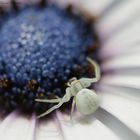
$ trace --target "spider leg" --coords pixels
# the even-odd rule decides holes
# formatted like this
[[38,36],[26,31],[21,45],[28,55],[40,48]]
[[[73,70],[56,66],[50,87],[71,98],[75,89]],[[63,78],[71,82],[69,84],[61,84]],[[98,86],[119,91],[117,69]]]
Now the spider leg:
[[49,99],[51,100],[45,99],[36,99],[34,100],[38,102],[49,103],[58,103],[63,100],[60,98],[57,99]]
[[70,117],[71,122],[72,120],[72,118],[75,106],[75,96],[72,102],[71,112]]
[[62,99],[58,96],[55,96],[57,100],[58,99]]
[[[69,101],[72,96],[70,90],[70,88],[67,88],[66,91],[66,93],[58,104],[49,109],[45,112],[38,116],[36,117],[39,118],[44,117],[46,115],[57,109],[64,103]],[[56,98],[55,100],[57,100]],[[58,98],[58,100],[59,100],[59,99]]]
[[65,102],[62,101],[60,102],[56,105],[49,109],[45,112],[38,116],[36,117],[39,118],[44,117],[45,116],[58,108]]
[[100,68],[96,61],[92,60],[91,58],[87,57],[87,61],[92,64],[92,65],[95,69],[95,77],[91,78],[82,78],[79,80],[83,86],[84,88],[88,87],[93,83],[97,82],[100,78]]
[[87,61],[92,64],[93,67],[94,65],[95,71],[95,78],[92,78],[92,80],[91,78],[92,82],[97,82],[100,78],[100,68],[96,61],[91,59],[92,58],[87,57]]

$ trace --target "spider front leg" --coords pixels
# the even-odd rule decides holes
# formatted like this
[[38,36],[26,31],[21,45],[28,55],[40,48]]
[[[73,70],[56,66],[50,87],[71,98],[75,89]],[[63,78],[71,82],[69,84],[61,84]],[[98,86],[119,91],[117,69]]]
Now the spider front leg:
[[56,99],[35,99],[36,102],[51,103],[57,103],[61,101],[63,99],[57,96],[56,97],[55,95]]
[[[58,104],[47,110],[46,112],[43,113],[41,115],[37,116],[37,118],[41,118],[41,117],[44,117],[46,115],[59,108],[63,103],[68,102],[72,96],[72,95],[70,91],[70,88],[68,88],[66,89],[66,93]],[[57,101],[57,99],[52,99],[53,102],[54,103],[54,101]],[[48,102],[51,102],[51,100],[47,100]],[[45,100],[44,102],[46,102]],[[59,99],[58,99],[59,100]]]
[[62,99],[60,98],[56,99],[36,99],[34,100],[38,102],[49,103],[58,103],[62,101]]
[[84,87],[86,88],[90,86],[91,84],[96,82],[99,81],[101,75],[100,72],[100,68],[97,62],[88,57],[87,56],[87,61],[94,67],[95,71],[95,77],[91,78],[83,78],[79,79],[79,80]]
[[100,68],[97,62],[96,61],[91,59],[92,58],[87,57],[87,61],[94,67],[95,71],[95,78],[91,78],[91,79],[93,83],[98,81],[99,80],[101,75],[100,72]]
[[36,117],[39,118],[44,117],[45,116],[58,108],[65,102],[62,101],[60,102],[56,105],[49,109],[45,112],[38,116]]

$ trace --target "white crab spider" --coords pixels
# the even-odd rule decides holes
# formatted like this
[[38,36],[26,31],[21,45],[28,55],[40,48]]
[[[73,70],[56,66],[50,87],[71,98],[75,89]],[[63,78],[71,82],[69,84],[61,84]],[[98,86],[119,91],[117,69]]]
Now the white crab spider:
[[38,118],[42,117],[46,115],[60,107],[62,104],[67,102],[70,101],[71,97],[75,97],[73,99],[71,111],[71,117],[74,110],[75,104],[77,109],[81,114],[85,115],[89,115],[95,112],[98,107],[98,103],[99,103],[98,97],[94,91],[86,88],[88,87],[93,83],[97,82],[100,78],[100,69],[97,63],[93,60],[89,58],[87,58],[87,61],[93,65],[95,69],[95,78],[82,78],[78,80],[76,78],[72,78],[68,83],[69,88],[66,88],[66,94],[62,97],[64,98],[50,99],[51,100],[43,99],[36,99],[34,100],[38,102],[51,103],[57,103],[59,104],[55,105],[42,114],[38,116]]

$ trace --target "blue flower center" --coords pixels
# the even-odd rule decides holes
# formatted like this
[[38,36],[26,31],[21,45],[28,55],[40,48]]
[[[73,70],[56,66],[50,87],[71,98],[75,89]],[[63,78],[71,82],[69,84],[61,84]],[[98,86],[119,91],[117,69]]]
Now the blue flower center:
[[53,5],[49,5],[49,6],[43,9],[33,6],[27,7],[23,9],[17,14],[13,13],[9,15],[8,19],[3,24],[0,31],[0,102],[1,102],[0,106],[6,110],[12,110],[18,108],[22,110],[29,111],[34,110],[37,112],[41,112],[52,106],[52,104],[46,105],[41,104],[34,101],[35,98],[55,98],[55,96],[62,97],[65,93],[66,84],[69,79],[73,77],[82,77],[85,69],[84,69],[87,64],[86,60],[88,49],[96,43],[96,39],[94,38],[90,28],[87,24],[83,19]]

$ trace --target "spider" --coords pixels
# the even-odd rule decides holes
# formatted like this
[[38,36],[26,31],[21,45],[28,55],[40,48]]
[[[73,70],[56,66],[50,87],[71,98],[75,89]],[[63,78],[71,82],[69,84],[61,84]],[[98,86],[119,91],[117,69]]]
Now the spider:
[[94,90],[88,89],[87,88],[88,86],[89,88],[91,84],[97,82],[100,78],[100,69],[98,65],[95,61],[90,58],[87,58],[87,60],[95,69],[95,77],[93,78],[82,78],[78,80],[78,79],[74,77],[75,78],[70,79],[68,83],[67,82],[68,87],[66,89],[66,94],[62,97],[64,98],[50,99],[51,100],[43,99],[36,99],[34,100],[38,102],[51,103],[58,103],[58,104],[53,106],[53,107],[49,109],[45,112],[38,116],[36,117],[39,118],[44,117],[46,115],[57,109],[64,103],[68,102],[73,97],[72,105],[71,110],[71,118],[74,111],[75,106],[75,104],[77,109],[81,114],[85,115],[89,115],[94,113],[98,107],[99,103],[99,99],[97,95]]

